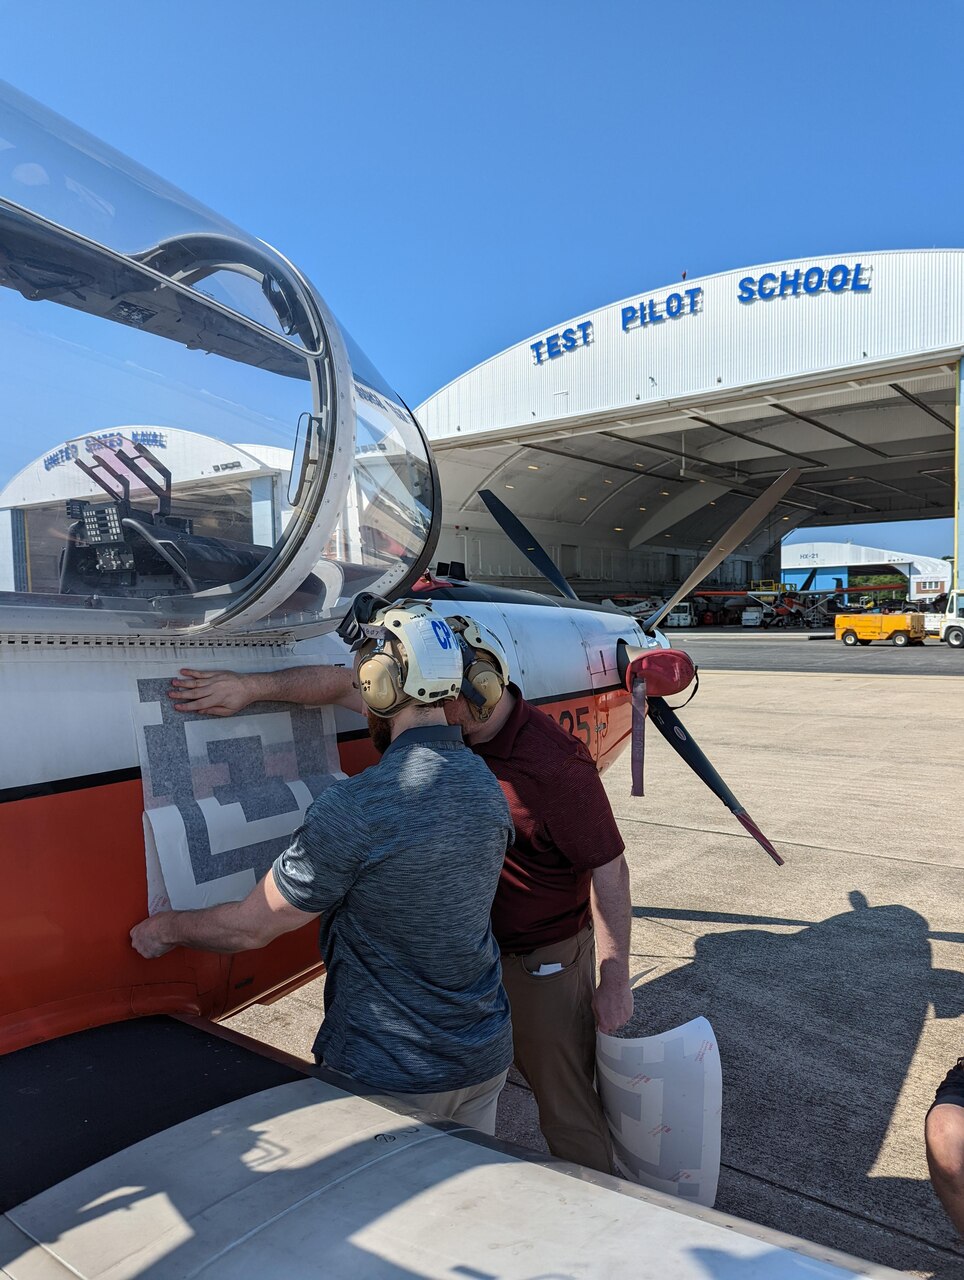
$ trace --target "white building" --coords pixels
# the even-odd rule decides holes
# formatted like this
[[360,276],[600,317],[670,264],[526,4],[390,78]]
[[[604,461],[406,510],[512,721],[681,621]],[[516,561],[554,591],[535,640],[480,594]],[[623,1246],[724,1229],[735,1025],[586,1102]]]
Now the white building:
[[[269,548],[278,540],[290,513],[287,497],[291,450],[265,445],[228,445],[215,438],[186,430],[135,425],[81,435],[53,446],[25,467],[0,492],[0,591],[58,592],[65,502],[72,499],[102,501],[106,491],[77,463],[84,463],[117,493],[118,485],[97,461],[98,457],[124,475],[134,507],[152,510],[157,498],[142,481],[115,460],[118,449],[137,459],[135,445],[147,447],[170,473],[173,511],[191,522],[194,532]],[[144,473],[163,484],[160,474],[139,458]]]
[[851,570],[864,574],[879,572],[891,567],[907,578],[910,598],[914,600],[937,596],[949,591],[952,581],[952,565],[945,560],[911,553],[837,542],[808,542],[783,546],[781,580],[798,586],[813,570],[817,571],[813,582],[814,588],[833,587],[835,577],[846,577]]
[[722,568],[723,582],[779,574],[774,548],[792,528],[955,515],[956,374],[964,345],[964,250],[854,253],[744,268],[637,294],[543,330],[466,372],[425,401],[416,412],[433,445],[442,480],[444,513],[440,559],[464,561],[472,575],[531,586],[536,573],[497,530],[476,493],[489,487],[525,521],[584,595],[643,589],[680,578],[772,479],[790,466],[803,473],[764,527]]

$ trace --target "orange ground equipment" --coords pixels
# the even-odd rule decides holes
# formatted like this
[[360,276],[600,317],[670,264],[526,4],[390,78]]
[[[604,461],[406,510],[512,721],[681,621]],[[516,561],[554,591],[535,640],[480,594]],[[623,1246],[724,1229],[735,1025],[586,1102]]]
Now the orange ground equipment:
[[906,613],[902,614],[839,614],[835,620],[835,637],[848,646],[867,645],[874,641],[887,641],[896,646],[924,643],[924,619],[922,613]]

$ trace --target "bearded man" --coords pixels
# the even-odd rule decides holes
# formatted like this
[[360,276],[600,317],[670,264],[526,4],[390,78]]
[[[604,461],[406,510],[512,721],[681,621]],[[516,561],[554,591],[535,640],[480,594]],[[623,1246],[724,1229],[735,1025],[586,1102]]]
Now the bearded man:
[[409,1105],[494,1133],[497,1100],[512,1057],[510,1018],[489,914],[513,828],[502,790],[484,763],[465,747],[460,729],[447,724],[444,703],[457,697],[463,673],[459,647],[447,623],[418,602],[403,602],[375,613],[353,664],[356,705],[367,710],[372,737],[383,753],[379,762],[354,777],[337,781],[313,802],[291,844],[244,901],[193,911],[170,911],[153,916],[131,929],[132,946],[149,959],[178,946],[223,952],[255,949],[319,916],[321,949],[326,966],[325,1013],[313,1050],[319,1064]]

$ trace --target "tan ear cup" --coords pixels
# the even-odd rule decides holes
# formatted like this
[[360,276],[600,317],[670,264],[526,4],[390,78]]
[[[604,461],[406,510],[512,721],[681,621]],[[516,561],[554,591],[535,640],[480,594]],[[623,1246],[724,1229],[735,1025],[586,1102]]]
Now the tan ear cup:
[[393,709],[402,696],[402,674],[396,660],[387,653],[381,652],[373,654],[359,663],[356,676],[361,697],[367,706],[377,714],[382,714]]
[[484,705],[475,709],[480,719],[485,720],[501,699],[504,687],[500,674],[496,668],[486,661],[475,661],[466,672],[464,677],[484,700]]

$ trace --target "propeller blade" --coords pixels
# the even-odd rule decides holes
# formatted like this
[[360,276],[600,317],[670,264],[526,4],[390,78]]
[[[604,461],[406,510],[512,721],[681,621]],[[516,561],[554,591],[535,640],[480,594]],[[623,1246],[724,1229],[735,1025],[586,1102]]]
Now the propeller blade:
[[543,548],[517,517],[510,511],[491,490],[481,490],[478,495],[503,531],[518,549],[543,576],[565,596],[573,600],[579,600],[577,595]]
[[641,624],[648,633],[690,592],[704,580],[725,558],[739,547],[764,519],[802,475],[801,468],[790,468],[774,481],[747,509],[743,514],[718,541],[670,599]]
[[670,745],[693,770],[778,865],[783,865],[784,861],[744,808],[729,789],[713,766],[682,725],[675,713],[663,698],[652,697],[648,699],[649,717]]

